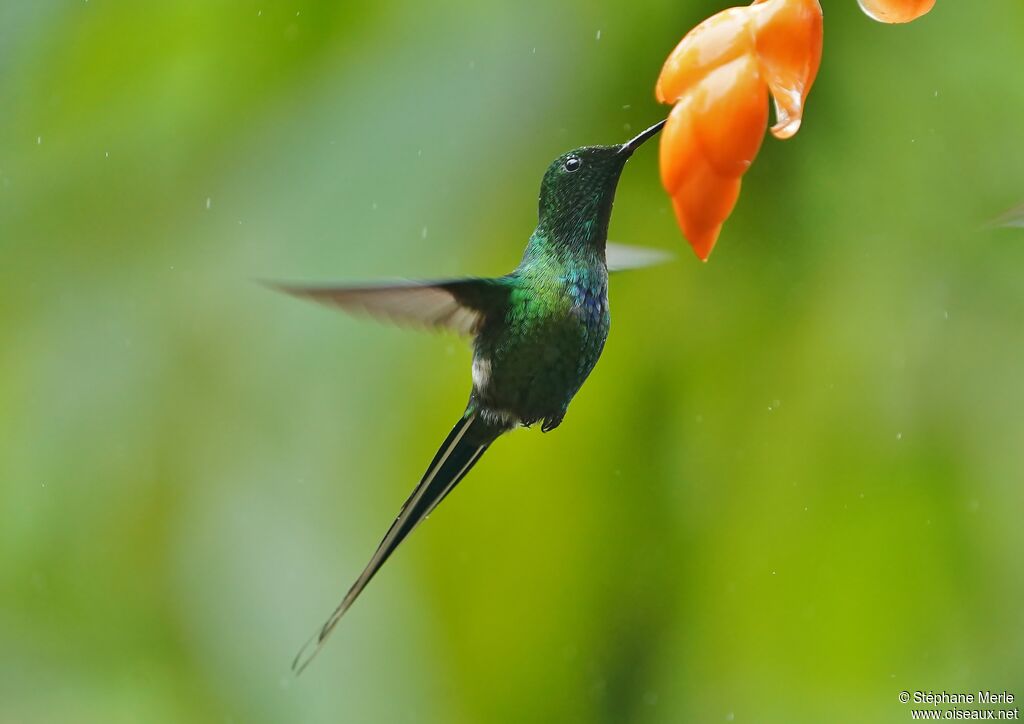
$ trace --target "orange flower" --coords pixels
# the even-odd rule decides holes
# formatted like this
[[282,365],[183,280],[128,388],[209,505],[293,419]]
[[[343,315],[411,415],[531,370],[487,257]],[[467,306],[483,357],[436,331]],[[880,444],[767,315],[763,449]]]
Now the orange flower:
[[758,153],[768,120],[768,91],[775,101],[776,123],[770,131],[780,139],[790,138],[800,129],[804,102],[818,71],[822,44],[822,15],[818,0],[755,0],[751,6],[728,9],[709,18],[687,34],[668,58],[657,83],[656,96],[660,102],[675,103],[662,136],[660,159],[663,185],[672,198],[679,225],[700,259],[706,260],[738,198],[742,177]]
[[929,12],[935,4],[935,0],[858,0],[861,8],[868,16],[880,22],[889,23],[907,23]]

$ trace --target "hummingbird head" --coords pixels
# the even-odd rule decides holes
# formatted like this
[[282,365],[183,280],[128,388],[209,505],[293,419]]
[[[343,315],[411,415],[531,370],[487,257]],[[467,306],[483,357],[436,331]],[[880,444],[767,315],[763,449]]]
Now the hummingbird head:
[[618,180],[626,162],[637,148],[660,131],[666,121],[661,121],[625,143],[611,146],[588,146],[575,149],[556,158],[548,168],[542,181],[539,204],[540,227],[560,239],[603,242],[607,235],[607,230]]

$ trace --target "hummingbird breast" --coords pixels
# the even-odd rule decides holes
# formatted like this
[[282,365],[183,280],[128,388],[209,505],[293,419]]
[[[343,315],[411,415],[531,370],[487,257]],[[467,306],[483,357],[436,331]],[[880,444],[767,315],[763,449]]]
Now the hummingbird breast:
[[603,265],[554,273],[530,274],[530,270],[522,270],[504,313],[483,327],[476,340],[473,365],[474,399],[483,412],[507,424],[531,425],[543,419],[545,429],[552,429],[560,422],[568,405],[595,365],[604,347],[610,324],[607,290],[607,272]]

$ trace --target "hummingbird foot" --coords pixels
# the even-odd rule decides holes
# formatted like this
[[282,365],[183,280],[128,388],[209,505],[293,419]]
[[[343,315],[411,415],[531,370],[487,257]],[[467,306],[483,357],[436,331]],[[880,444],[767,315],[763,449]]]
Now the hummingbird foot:
[[564,417],[564,412],[556,416],[545,418],[545,419],[541,427],[542,432],[546,433],[552,431],[560,425]]

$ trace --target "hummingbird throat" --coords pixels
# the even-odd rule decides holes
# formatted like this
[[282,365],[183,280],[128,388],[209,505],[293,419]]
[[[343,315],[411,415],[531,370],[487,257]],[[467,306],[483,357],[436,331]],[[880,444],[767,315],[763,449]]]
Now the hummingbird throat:
[[614,194],[614,187],[602,193],[595,193],[593,198],[581,203],[577,201],[571,208],[546,209],[542,211],[537,230],[541,235],[548,239],[553,247],[573,252],[604,251],[608,233]]

